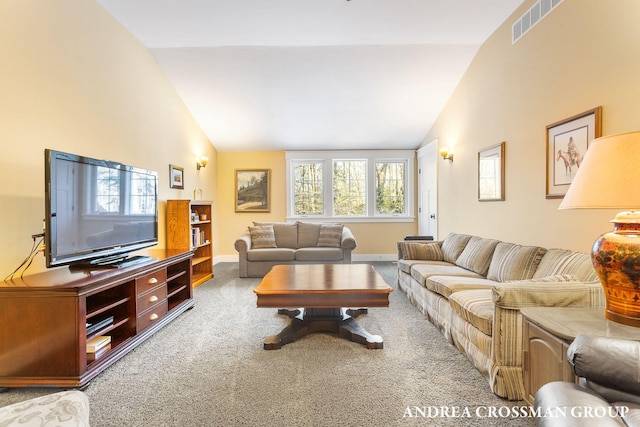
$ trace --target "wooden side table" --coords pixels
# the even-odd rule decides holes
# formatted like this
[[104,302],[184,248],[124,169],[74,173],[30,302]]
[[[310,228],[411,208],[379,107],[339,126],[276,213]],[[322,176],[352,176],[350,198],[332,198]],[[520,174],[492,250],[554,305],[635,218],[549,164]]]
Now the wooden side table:
[[532,406],[537,390],[543,385],[552,381],[563,381],[576,382],[577,380],[567,360],[567,349],[575,337],[580,334],[586,334],[636,340],[640,340],[640,328],[623,325],[604,318],[604,308],[560,307],[529,307],[521,310],[524,319],[523,326],[523,377],[525,392],[524,400]]

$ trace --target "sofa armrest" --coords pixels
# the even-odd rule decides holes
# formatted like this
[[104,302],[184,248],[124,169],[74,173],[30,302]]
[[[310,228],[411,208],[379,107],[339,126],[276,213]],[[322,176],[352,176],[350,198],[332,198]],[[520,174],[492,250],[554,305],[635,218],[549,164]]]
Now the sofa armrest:
[[615,401],[632,401],[640,404],[640,341],[600,336],[578,335],[570,346],[567,353],[567,358],[576,375],[585,379],[586,386],[601,395],[610,402]]
[[604,307],[604,296],[601,283],[567,282],[547,282],[519,281],[508,283],[501,283],[494,286],[492,290],[493,303],[499,308],[518,310],[525,307],[575,306],[590,307]]
[[234,245],[236,250],[238,251],[239,259],[238,258],[239,277],[248,277],[248,258],[247,260],[248,252],[252,248],[251,236],[249,230],[245,230],[236,240]]
[[341,248],[344,250],[352,250],[356,248],[357,244],[354,236],[351,231],[348,227],[343,227],[343,230],[341,240]]
[[245,230],[236,240],[234,245],[236,250],[240,253],[245,253],[249,250],[251,249],[251,245],[252,243],[250,234],[248,230]]

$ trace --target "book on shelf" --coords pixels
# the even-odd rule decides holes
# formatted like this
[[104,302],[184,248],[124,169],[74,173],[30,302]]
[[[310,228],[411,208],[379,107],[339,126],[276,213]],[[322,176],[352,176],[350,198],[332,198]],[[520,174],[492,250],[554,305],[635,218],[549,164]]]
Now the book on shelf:
[[102,335],[92,338],[91,340],[87,341],[86,350],[87,353],[93,353],[99,350],[107,345],[111,342],[111,336]]
[[99,330],[103,328],[112,324],[114,320],[114,316],[110,316],[106,318],[99,321],[95,321],[95,323],[90,322],[86,322],[86,335],[90,335]]
[[200,244],[200,230],[198,227],[194,227],[191,229],[192,237],[191,235],[192,241],[192,246],[195,248],[199,246]]
[[90,362],[94,361],[99,358],[104,354],[108,352],[111,348],[111,344],[109,343],[107,344],[96,351],[94,352],[87,352],[87,362]]

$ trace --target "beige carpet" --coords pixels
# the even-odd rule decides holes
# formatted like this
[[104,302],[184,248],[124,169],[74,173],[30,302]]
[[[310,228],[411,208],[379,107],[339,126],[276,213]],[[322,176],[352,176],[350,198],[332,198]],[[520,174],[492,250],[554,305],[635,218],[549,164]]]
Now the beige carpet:
[[[86,391],[91,404],[91,418],[93,426],[364,426],[423,426],[531,426],[534,420],[508,416],[486,417],[491,408],[507,413],[510,408],[524,403],[504,401],[491,393],[487,382],[455,348],[408,301],[405,295],[396,289],[392,294],[390,308],[373,308],[357,320],[371,333],[383,335],[384,350],[368,350],[364,346],[324,333],[308,336],[279,350],[265,351],[262,347],[263,337],[279,332],[289,320],[272,309],[257,309],[253,291],[260,279],[238,279],[236,263],[222,263],[215,266],[215,278],[195,290],[196,305],[135,350],[93,380]],[[47,393],[50,388],[11,389],[0,394],[0,406]],[[396,271],[394,263],[372,263],[395,290]],[[431,410],[431,416],[416,416],[415,407]],[[441,416],[447,410],[449,417]]]

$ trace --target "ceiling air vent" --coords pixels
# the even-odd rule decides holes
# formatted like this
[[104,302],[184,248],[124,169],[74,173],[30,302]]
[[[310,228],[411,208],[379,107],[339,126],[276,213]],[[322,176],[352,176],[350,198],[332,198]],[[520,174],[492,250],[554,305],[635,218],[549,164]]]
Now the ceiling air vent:
[[535,4],[522,15],[512,26],[512,43],[514,43],[518,40],[549,13],[559,5],[564,0],[537,0]]

